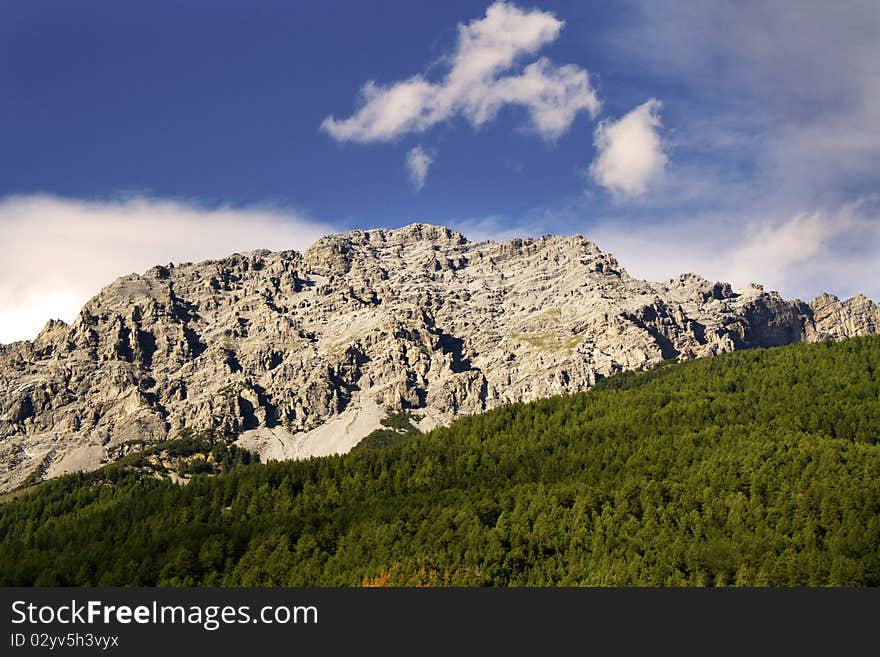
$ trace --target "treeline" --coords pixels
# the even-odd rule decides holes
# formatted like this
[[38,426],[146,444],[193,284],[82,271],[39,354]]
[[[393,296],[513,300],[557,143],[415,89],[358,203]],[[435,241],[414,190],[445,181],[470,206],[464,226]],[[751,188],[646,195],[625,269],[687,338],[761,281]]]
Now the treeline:
[[343,456],[238,467],[215,476],[197,475],[182,488],[123,467],[55,480],[0,507],[0,585],[498,585],[879,585],[880,577],[880,336],[846,341],[742,352],[613,377],[588,393],[507,406],[419,436],[400,418],[374,441],[379,446]]

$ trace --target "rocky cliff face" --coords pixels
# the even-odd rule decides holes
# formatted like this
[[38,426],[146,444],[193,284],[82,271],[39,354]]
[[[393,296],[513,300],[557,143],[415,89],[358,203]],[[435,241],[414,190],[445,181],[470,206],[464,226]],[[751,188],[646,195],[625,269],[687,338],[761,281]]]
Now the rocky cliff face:
[[879,306],[862,296],[845,301],[823,294],[810,304],[786,300],[755,285],[739,291],[689,273],[661,284],[632,279],[614,258],[580,236],[473,243],[447,228],[416,224],[397,230],[358,231],[324,238],[304,253],[258,251],[202,263],[161,266],[116,280],[89,302],[72,325],[52,321],[34,341],[0,346],[0,490],[10,489],[36,473],[49,477],[73,470],[94,468],[137,447],[138,442],[165,439],[185,427],[222,429],[241,434],[239,442],[269,458],[294,458],[347,451],[376,426],[389,410],[411,409],[423,429],[508,402],[583,390],[620,369],[643,368],[666,358],[694,358],[739,349],[871,334],[880,326]]

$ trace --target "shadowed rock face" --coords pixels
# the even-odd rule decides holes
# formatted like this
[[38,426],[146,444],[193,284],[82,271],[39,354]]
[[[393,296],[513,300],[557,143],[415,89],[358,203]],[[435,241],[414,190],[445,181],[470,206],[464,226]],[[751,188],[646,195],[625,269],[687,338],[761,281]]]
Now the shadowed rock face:
[[397,230],[358,231],[323,238],[304,253],[258,251],[195,264],[171,265],[120,278],[91,299],[71,326],[52,320],[34,341],[0,346],[0,490],[15,487],[38,468],[48,476],[99,466],[133,448],[130,442],[164,440],[184,427],[221,429],[243,434],[239,442],[269,458],[292,458],[347,451],[378,424],[388,410],[410,409],[424,428],[506,403],[583,390],[618,370],[647,367],[664,358],[695,358],[732,350],[873,334],[880,325],[878,305],[861,296],[845,301],[824,294],[809,304],[785,299],[756,285],[738,291],[689,273],[661,284],[635,280],[610,256],[580,236],[473,243],[447,228],[417,224]]

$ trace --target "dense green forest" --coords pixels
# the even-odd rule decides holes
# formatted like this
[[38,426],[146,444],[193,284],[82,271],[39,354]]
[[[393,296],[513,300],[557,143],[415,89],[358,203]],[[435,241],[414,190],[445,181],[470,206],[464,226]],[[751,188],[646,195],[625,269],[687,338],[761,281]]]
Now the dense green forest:
[[409,430],[405,416],[388,423],[388,431],[347,456],[251,465],[243,454],[218,454],[229,466],[218,474],[197,474],[183,487],[123,465],[51,481],[0,506],[0,582],[4,585],[767,585],[880,585],[880,336],[846,341],[741,352],[611,377],[588,393],[506,406],[422,435]]

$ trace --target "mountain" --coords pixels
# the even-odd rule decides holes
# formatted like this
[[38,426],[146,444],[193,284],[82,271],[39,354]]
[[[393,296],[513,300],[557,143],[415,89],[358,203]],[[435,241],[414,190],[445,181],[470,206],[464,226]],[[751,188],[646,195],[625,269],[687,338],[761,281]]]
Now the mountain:
[[880,323],[880,308],[862,295],[845,301],[824,294],[810,303],[787,300],[754,284],[741,290],[688,273],[660,284],[633,279],[612,256],[580,236],[473,243],[448,228],[417,224],[396,230],[355,231],[323,238],[303,253],[258,251],[200,263],[161,266],[117,279],[87,303],[71,326],[51,320],[35,340],[0,346],[0,490],[113,461],[149,442],[170,438],[186,428],[240,434],[239,445],[271,460],[346,452],[390,414],[406,409],[422,431],[505,403],[585,390],[619,370],[646,368],[665,359],[687,359],[743,349],[873,334]]
[[[614,375],[587,392],[504,406],[386,446],[361,449],[339,456],[254,465],[243,452],[208,446],[191,437],[148,448],[94,472],[69,475],[19,492],[0,506],[0,585],[182,586],[447,585],[491,586],[610,585],[880,586],[880,335],[839,341],[743,351]],[[156,468],[192,475],[188,485],[178,486]]]

